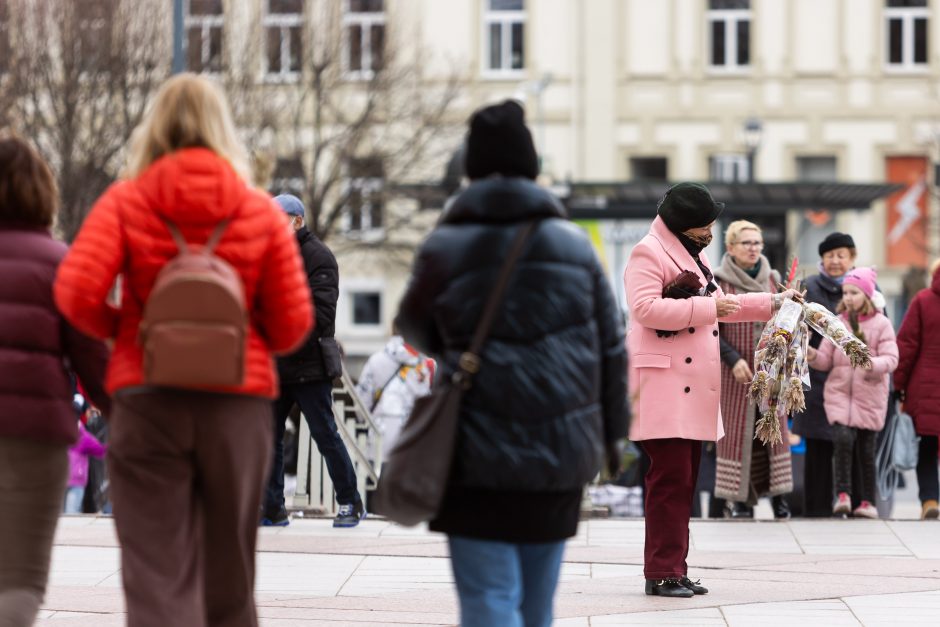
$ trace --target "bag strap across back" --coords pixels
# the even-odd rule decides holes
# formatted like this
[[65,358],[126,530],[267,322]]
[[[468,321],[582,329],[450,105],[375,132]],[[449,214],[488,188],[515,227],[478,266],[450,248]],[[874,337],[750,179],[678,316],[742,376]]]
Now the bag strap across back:
[[495,320],[496,315],[502,304],[506,290],[516,265],[522,253],[525,244],[537,224],[536,220],[522,225],[511,243],[508,253],[496,282],[485,305],[481,318],[476,328],[469,347],[460,357],[457,370],[453,376],[453,382],[464,389],[468,389],[473,375],[480,370],[480,355],[482,348]]
[[[227,227],[230,222],[230,218],[225,218],[217,224],[203,248],[202,252],[206,254],[212,254],[215,248],[221,239]],[[189,251],[189,246],[177,225],[173,222],[164,216],[160,216],[167,227],[174,241],[178,248],[180,255]]]

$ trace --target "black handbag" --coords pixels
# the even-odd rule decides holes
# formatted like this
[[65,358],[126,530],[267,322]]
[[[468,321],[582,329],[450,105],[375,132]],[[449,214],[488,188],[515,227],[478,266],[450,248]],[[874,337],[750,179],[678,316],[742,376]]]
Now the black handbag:
[[515,237],[496,283],[490,295],[469,347],[460,357],[455,372],[432,390],[431,394],[417,400],[411,413],[403,426],[399,439],[389,454],[389,460],[384,464],[372,503],[373,510],[395,522],[407,526],[412,526],[432,519],[439,510],[443,500],[452,466],[460,408],[463,395],[471,386],[473,376],[478,372],[481,364],[480,354],[485,340],[491,328],[523,246],[537,223],[530,222],[523,225]]

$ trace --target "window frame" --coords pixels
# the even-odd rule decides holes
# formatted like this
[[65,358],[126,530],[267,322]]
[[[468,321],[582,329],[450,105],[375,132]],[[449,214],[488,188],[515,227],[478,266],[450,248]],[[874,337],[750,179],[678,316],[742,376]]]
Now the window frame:
[[[343,0],[342,26],[342,47],[341,56],[343,75],[347,80],[360,81],[365,81],[373,79],[377,69],[373,61],[372,40],[371,35],[373,26],[381,26],[383,30],[383,49],[380,54],[380,58],[384,59],[387,39],[387,14],[384,1],[382,11],[352,11],[351,0]],[[351,48],[350,29],[355,26],[360,26],[360,69],[356,70],[351,69]]]
[[[271,0],[263,0],[262,7],[262,18],[261,22],[263,43],[262,66],[264,80],[268,82],[279,82],[286,83],[299,81],[302,75],[304,63],[304,39],[305,17],[308,4],[307,0],[301,0],[301,13],[271,13],[270,8]],[[268,47],[269,29],[279,29],[278,36],[280,40],[280,70],[273,72],[269,69]],[[300,35],[299,67],[296,71],[290,69],[290,48],[291,42],[290,31],[295,28],[299,29]]]
[[[373,156],[360,159],[353,159],[347,166],[347,175],[343,182],[343,194],[347,196],[346,203],[341,220],[341,228],[343,235],[350,239],[356,239],[368,241],[376,241],[381,239],[385,236],[387,210],[384,194],[386,183],[384,159]],[[365,165],[369,160],[375,160],[373,164],[378,163],[381,171],[380,175],[369,174],[355,175],[350,172],[355,164],[361,163]],[[352,190],[357,190],[360,196],[359,215],[359,224],[358,228],[353,228],[352,201]],[[378,197],[381,220],[379,226],[373,225],[373,197]]]
[[[220,2],[221,13],[212,15],[201,14],[193,15],[191,11],[191,0],[184,0],[184,12],[183,37],[184,57],[187,71],[212,76],[220,76],[225,69],[225,2]],[[200,28],[201,58],[199,70],[189,67],[189,32],[196,27]],[[219,70],[210,69],[209,63],[211,50],[211,32],[214,27],[220,30]]]
[[[707,6],[706,13],[706,40],[708,47],[706,51],[708,73],[719,74],[741,74],[750,73],[752,66],[752,40],[753,10],[750,5],[747,9],[713,9]],[[712,59],[713,39],[713,25],[717,22],[723,22],[725,30],[725,40],[724,45],[725,63],[720,65],[715,64]],[[746,64],[741,64],[737,62],[738,50],[738,27],[741,22],[748,22],[748,59]]]
[[[527,56],[526,51],[526,36],[527,12],[524,1],[522,10],[491,10],[491,0],[484,0],[484,5],[482,23],[482,34],[481,75],[488,79],[508,79],[515,80],[525,76]],[[491,46],[490,27],[495,24],[501,25],[500,37],[501,43],[501,63],[499,68],[490,67],[490,52]],[[522,66],[518,68],[512,68],[512,27],[516,24],[520,24],[522,31]]]
[[[711,181],[726,183],[742,183],[751,182],[751,175],[750,171],[751,163],[747,153],[724,152],[709,154],[709,177]],[[726,174],[731,174],[731,177],[722,176]]]
[[[891,7],[885,2],[883,9],[883,34],[884,38],[883,53],[883,66],[886,71],[893,73],[924,73],[929,70],[930,62],[930,5],[919,7]],[[914,61],[914,53],[915,39],[914,35],[915,23],[919,18],[926,21],[926,42],[927,52],[925,61],[921,62]],[[890,49],[891,41],[890,24],[893,19],[899,19],[901,23],[901,63],[893,63],[890,59]]]

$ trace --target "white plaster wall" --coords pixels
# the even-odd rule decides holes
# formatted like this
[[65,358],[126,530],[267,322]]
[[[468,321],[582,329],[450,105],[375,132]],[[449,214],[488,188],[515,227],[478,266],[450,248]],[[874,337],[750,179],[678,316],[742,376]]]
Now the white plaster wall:
[[881,27],[879,0],[843,0],[842,22],[841,26],[843,43],[840,53],[846,61],[846,69],[853,75],[866,74],[878,67],[877,56],[881,41],[881,36],[879,31]]
[[616,105],[616,85],[619,77],[618,62],[620,56],[618,52],[621,36],[617,19],[619,2],[615,0],[594,0],[581,4],[584,28],[582,46],[584,64],[579,70],[583,77],[584,92],[582,101],[584,108],[582,112],[584,148],[582,152],[583,161],[579,175],[585,179],[612,179],[617,173],[614,144],[611,140],[614,129]]
[[671,178],[675,180],[688,179],[700,179],[705,178],[704,166],[700,163],[699,154],[702,145],[713,145],[719,143],[721,136],[720,127],[717,122],[698,122],[664,121],[655,124],[654,133],[654,143],[675,147],[676,155],[675,163],[669,165]]
[[838,59],[837,48],[839,39],[838,0],[789,0],[793,13],[794,29],[791,40],[795,71],[803,73],[834,73],[838,67]]
[[621,0],[625,10],[626,29],[618,25],[626,33],[622,40],[627,47],[627,68],[629,75],[654,76],[666,74],[672,62],[670,44],[673,34],[669,18],[670,1],[651,2],[644,0]]
[[788,53],[788,42],[789,36],[787,14],[787,2],[778,0],[756,0],[752,3],[754,16],[758,21],[752,25],[752,48],[757,66],[768,75],[776,75],[781,73],[786,69]]

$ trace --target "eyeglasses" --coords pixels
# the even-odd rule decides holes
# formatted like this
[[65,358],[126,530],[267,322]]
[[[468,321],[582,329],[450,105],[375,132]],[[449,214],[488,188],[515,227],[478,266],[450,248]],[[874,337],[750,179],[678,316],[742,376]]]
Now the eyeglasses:
[[751,248],[762,249],[764,245],[762,241],[746,240],[748,241],[740,241],[736,243],[746,248]]

